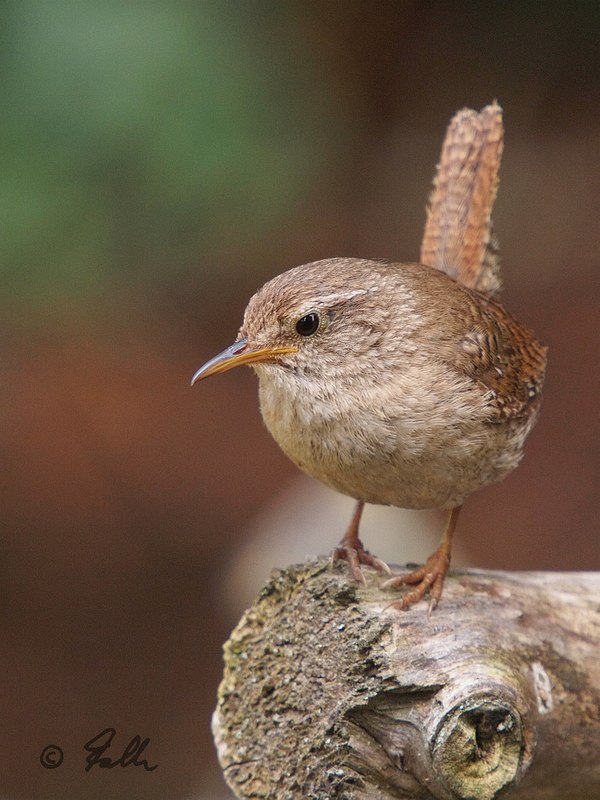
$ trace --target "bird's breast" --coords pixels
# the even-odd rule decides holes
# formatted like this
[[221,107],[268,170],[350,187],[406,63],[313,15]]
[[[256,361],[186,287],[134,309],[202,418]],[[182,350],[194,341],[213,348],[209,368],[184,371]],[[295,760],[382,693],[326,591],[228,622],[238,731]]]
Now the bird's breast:
[[429,390],[419,381],[407,383],[420,389],[416,392],[397,387],[387,387],[380,382],[353,383],[353,392],[341,385],[318,384],[303,381],[280,370],[262,369],[258,371],[261,412],[267,428],[286,454],[299,468],[341,493],[372,503],[394,505],[407,508],[443,508],[460,504],[472,491],[503,477],[517,465],[527,431],[515,423],[512,427],[487,423],[484,399],[474,404],[473,394],[460,398],[466,388],[457,386],[454,402],[442,404],[436,399],[434,382]]

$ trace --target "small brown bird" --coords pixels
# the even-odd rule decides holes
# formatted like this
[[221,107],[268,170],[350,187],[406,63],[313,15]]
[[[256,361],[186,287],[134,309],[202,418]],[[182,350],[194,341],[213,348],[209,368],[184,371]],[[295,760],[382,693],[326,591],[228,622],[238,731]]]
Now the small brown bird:
[[386,565],[365,549],[357,532],[364,503],[386,504],[413,509],[448,509],[449,517],[440,546],[422,568],[387,580],[388,587],[414,586],[391,605],[404,609],[430,592],[430,610],[436,607],[450,561],[452,537],[461,506],[470,493],[502,479],[518,465],[526,438],[538,415],[547,350],[492,297],[500,288],[498,257],[490,222],[503,139],[501,111],[495,102],[478,113],[464,109],[453,118],[447,133],[430,203],[420,262],[392,264],[351,258],[331,258],[291,269],[268,282],[250,300],[236,342],[196,371],[192,382],[249,363],[258,375],[261,412],[268,429],[290,459],[305,472],[358,501],[350,527],[331,557],[348,561],[356,579],[362,579],[361,564],[390,572]]

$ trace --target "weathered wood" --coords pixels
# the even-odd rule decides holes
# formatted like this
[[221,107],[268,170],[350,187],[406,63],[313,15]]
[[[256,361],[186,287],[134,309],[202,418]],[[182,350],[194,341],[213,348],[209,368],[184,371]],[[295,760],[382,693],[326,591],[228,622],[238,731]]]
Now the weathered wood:
[[600,574],[504,573],[467,570],[450,574],[439,608],[428,618],[425,602],[404,612],[385,608],[392,598],[380,588],[381,578],[365,569],[367,585],[352,584],[344,564],[332,567],[324,560],[274,573],[253,607],[246,612],[225,647],[225,672],[212,725],[225,778],[238,798],[338,798],[346,800],[386,800],[390,798],[425,798],[489,800],[499,795],[508,800],[577,800],[600,797]]

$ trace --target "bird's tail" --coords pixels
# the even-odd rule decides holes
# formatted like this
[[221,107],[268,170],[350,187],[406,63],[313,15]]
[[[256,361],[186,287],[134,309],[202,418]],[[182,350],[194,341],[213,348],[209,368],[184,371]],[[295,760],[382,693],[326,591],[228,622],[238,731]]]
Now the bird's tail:
[[478,112],[466,108],[457,112],[448,126],[429,201],[420,257],[421,262],[445,272],[467,287],[495,296],[501,290],[501,280],[498,244],[494,235],[491,218],[492,207],[497,193],[499,168],[503,149],[503,133],[502,110],[495,101]]

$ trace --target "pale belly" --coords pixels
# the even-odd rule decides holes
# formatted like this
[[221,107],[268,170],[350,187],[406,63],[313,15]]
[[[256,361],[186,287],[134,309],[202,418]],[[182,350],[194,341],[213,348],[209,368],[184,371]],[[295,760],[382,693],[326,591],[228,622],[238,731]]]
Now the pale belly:
[[371,401],[366,409],[355,403],[320,404],[296,391],[264,379],[260,383],[261,409],[266,426],[286,454],[300,469],[341,493],[371,503],[417,509],[450,508],[461,504],[468,495],[486,485],[500,480],[516,467],[521,457],[523,443],[534,420],[491,423],[486,420],[482,405],[481,413],[463,413],[458,409],[427,409],[426,405],[410,415],[397,415]]

